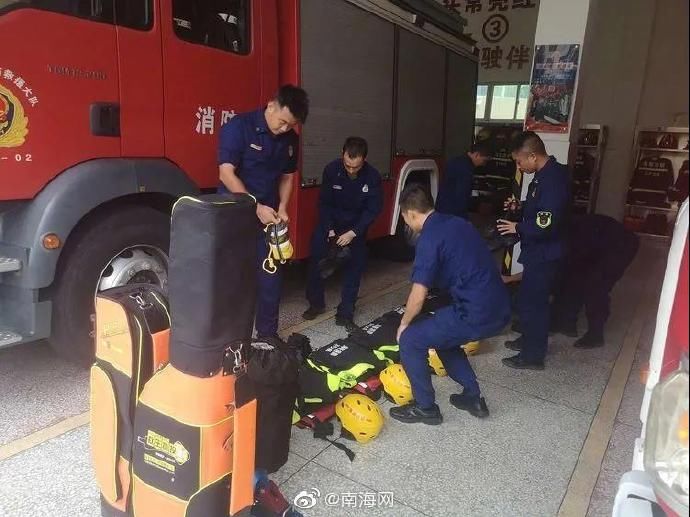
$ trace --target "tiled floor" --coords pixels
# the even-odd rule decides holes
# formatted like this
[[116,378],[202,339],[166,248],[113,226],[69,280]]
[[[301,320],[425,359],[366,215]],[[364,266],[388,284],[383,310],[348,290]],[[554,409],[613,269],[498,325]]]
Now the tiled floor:
[[[273,477],[291,501],[298,497],[305,516],[440,516],[551,516],[557,513],[616,357],[639,299],[659,294],[639,280],[660,277],[663,251],[644,248],[635,264],[615,290],[606,348],[593,351],[574,350],[571,339],[554,335],[545,372],[509,371],[499,361],[510,353],[502,345],[509,334],[486,341],[473,360],[492,414],[487,420],[477,420],[450,407],[447,397],[457,389],[449,378],[434,378],[438,402],[446,420],[442,426],[404,425],[388,418],[379,437],[367,445],[345,442],[356,454],[354,461],[325,441],[312,438],[310,431],[294,428],[289,462]],[[0,462],[0,517],[67,516],[98,516],[98,494],[89,460],[88,428],[82,427]],[[0,351],[0,445],[88,408],[86,375],[59,363],[43,344],[33,349]],[[647,358],[655,314],[647,314],[640,352],[628,386],[591,503],[590,516],[607,515],[619,476],[629,467],[641,393],[636,370]],[[373,261],[361,293],[364,298],[405,279],[410,265]],[[305,307],[300,286],[302,270],[288,274],[281,321],[282,328],[301,322],[300,313]],[[362,324],[404,301],[408,290],[404,286],[361,307],[356,320]],[[330,319],[304,331],[318,348],[344,334]],[[336,281],[329,285],[328,302],[332,309],[337,303]],[[381,403],[385,414],[391,403]]]

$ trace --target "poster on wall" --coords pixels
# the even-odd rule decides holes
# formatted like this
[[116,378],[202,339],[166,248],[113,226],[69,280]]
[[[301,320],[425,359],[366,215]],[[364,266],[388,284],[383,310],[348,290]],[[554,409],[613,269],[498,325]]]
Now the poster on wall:
[[563,44],[561,45],[545,45],[536,47],[531,83],[530,95],[524,129],[538,132],[557,133],[568,133],[570,116],[573,102],[579,61],[579,44]]

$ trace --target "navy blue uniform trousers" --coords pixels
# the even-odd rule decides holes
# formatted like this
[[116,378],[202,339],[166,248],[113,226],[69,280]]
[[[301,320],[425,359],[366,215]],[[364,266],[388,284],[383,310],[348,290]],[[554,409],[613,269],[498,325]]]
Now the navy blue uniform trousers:
[[561,260],[525,265],[518,295],[518,310],[522,333],[522,349],[519,355],[528,362],[542,362],[546,356],[548,343],[548,336],[550,320],[550,296],[553,290],[559,273]]
[[257,296],[257,301],[255,321],[255,328],[259,337],[269,337],[277,335],[279,318],[279,310],[282,286],[282,268],[280,264],[276,262],[277,270],[274,274],[267,273],[263,268],[263,261],[267,258],[269,247],[266,241],[266,234],[262,229],[257,232],[257,273],[258,277]]
[[[337,315],[352,320],[357,299],[362,275],[366,267],[367,253],[366,240],[358,236],[353,239],[349,245],[351,253],[349,260],[343,265],[343,279],[341,301],[337,310]],[[322,227],[318,227],[314,232],[311,243],[311,254],[308,273],[306,296],[310,306],[317,308],[325,308],[324,284],[319,273],[318,262],[327,256],[329,248],[328,233]]]
[[[480,391],[476,376],[464,351],[461,346],[468,342],[479,339],[485,336],[479,336],[458,316],[454,307],[450,306],[438,310],[432,317],[410,325],[403,333],[400,339],[401,362],[411,383],[415,402],[419,407],[426,408],[433,406],[435,397],[428,360],[429,349],[435,349],[449,376],[464,388],[463,393],[470,395],[479,395]],[[491,330],[485,335],[491,335]]]

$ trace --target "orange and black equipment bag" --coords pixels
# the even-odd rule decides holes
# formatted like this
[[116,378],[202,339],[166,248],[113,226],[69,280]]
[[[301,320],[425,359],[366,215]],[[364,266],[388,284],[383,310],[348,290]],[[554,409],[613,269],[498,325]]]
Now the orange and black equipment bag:
[[225,196],[184,197],[177,201],[172,212],[169,277],[169,301],[172,320],[170,338],[170,363],[148,381],[139,399],[134,426],[132,506],[136,517],[221,517],[245,515],[254,503],[253,476],[254,478],[257,404],[246,372],[245,354],[250,347],[256,298],[257,263],[256,248],[257,230],[255,201],[250,195],[231,195]]
[[167,363],[170,320],[167,303],[162,292],[156,287],[144,284],[119,287],[99,293],[96,298],[95,352],[96,360],[90,371],[91,453],[96,476],[101,493],[102,516],[131,515],[130,495],[134,413],[137,402],[145,384],[155,371]]

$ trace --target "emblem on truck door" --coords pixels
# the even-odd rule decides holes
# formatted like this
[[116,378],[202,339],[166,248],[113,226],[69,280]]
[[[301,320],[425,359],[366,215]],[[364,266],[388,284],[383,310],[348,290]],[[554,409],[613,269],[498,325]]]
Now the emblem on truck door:
[[28,132],[28,119],[25,115],[23,106],[15,96],[6,88],[0,85],[0,147],[18,147],[24,144],[26,136]]

